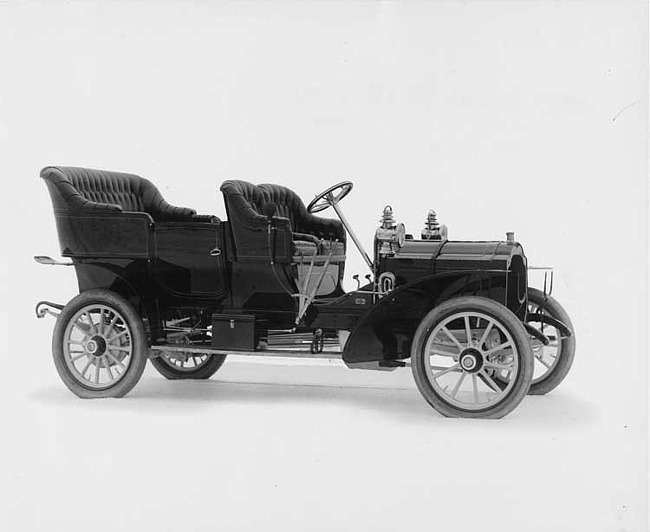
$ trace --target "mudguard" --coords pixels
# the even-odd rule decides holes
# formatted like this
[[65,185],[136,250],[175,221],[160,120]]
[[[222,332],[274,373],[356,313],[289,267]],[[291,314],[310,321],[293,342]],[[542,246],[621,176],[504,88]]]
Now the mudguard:
[[381,298],[359,321],[351,332],[344,349],[343,360],[349,366],[371,362],[385,362],[408,358],[414,333],[423,317],[436,305],[448,299],[462,295],[472,295],[485,297],[507,306],[507,270],[464,270],[434,274],[409,284],[400,287]]

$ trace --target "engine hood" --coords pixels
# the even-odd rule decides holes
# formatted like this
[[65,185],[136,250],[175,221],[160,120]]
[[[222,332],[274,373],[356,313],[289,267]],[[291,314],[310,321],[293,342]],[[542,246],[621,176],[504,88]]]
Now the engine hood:
[[518,262],[522,260],[525,268],[526,260],[522,246],[518,243],[513,243],[502,241],[452,241],[408,240],[392,256],[383,258],[380,262],[380,272],[390,271],[394,274],[398,285],[414,281],[423,276],[450,271],[469,270],[508,270],[514,257],[519,257]]

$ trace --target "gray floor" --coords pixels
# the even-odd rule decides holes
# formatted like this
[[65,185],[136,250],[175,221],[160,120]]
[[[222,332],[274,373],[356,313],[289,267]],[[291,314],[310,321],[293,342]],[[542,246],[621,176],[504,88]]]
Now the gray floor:
[[588,521],[590,531],[615,530],[615,516],[625,513],[616,497],[615,483],[622,481],[616,462],[606,458],[606,448],[618,442],[597,439],[605,421],[593,405],[567,388],[545,397],[529,397],[510,416],[500,421],[449,420],[438,415],[419,396],[408,369],[385,373],[348,370],[337,363],[270,363],[230,359],[213,379],[200,382],[173,382],[164,380],[149,366],[141,382],[126,399],[83,402],[70,394],[43,362],[41,381],[13,405],[17,431],[12,432],[14,450],[7,466],[13,483],[7,496],[9,530],[164,530],[277,530],[440,530],[578,530]]

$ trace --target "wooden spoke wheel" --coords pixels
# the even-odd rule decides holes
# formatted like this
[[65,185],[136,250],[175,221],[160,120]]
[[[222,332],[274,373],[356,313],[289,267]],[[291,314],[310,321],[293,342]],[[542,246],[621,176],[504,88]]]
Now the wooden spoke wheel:
[[65,306],[56,322],[53,338],[53,355],[56,368],[63,381],[72,392],[83,398],[119,397],[126,395],[139,380],[146,364],[148,349],[146,334],[142,320],[131,304],[121,296],[106,290],[91,290],[80,294]]
[[[442,303],[425,316],[415,334],[411,353],[412,369],[417,386],[424,397],[438,412],[448,417],[500,418],[512,411],[525,397],[531,382],[533,370],[533,357],[529,338],[520,320],[506,307],[486,298],[462,296]],[[509,377],[504,386],[500,386],[493,378],[494,372],[501,372]]]

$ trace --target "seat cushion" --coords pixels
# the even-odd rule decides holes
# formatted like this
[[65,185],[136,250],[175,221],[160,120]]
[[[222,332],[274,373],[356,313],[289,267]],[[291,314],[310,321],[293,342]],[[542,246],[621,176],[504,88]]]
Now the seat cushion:
[[320,241],[319,253],[323,255],[329,255],[330,252],[333,251],[333,256],[345,256],[345,244],[341,242],[335,242],[326,240]]
[[293,240],[293,255],[296,257],[311,257],[317,253],[318,247],[315,243],[307,241],[301,240]]

